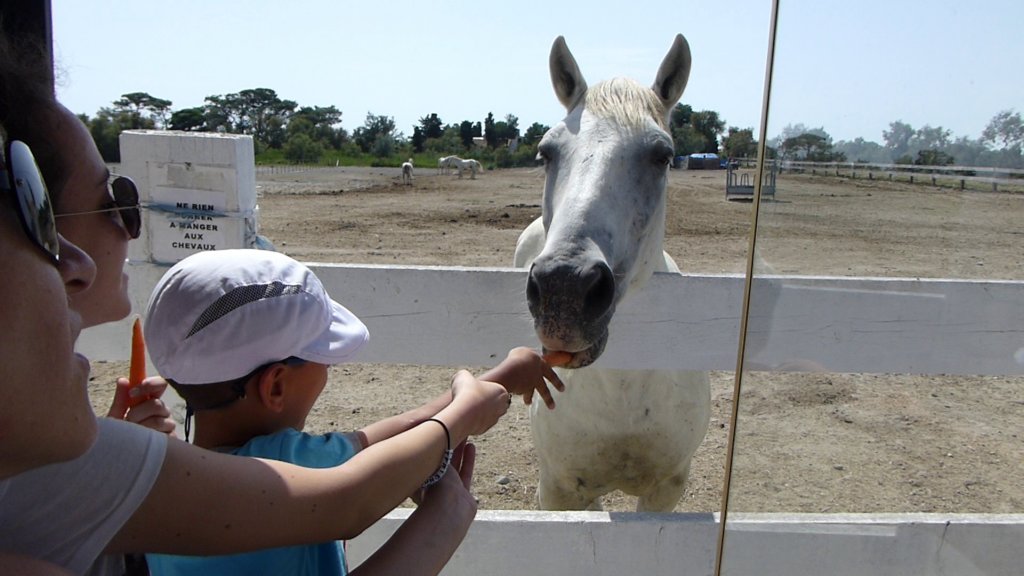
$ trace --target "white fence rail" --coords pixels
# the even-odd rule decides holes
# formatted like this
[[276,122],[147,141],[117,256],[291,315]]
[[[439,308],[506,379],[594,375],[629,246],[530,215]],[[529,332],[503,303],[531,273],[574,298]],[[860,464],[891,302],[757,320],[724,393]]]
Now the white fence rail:
[[841,177],[874,179],[879,178],[947,186],[957,186],[964,190],[969,182],[986,184],[990,185],[993,192],[998,191],[1000,187],[1013,186],[1017,189],[1024,188],[1024,170],[1004,168],[961,166],[944,166],[842,162],[816,162],[787,160],[781,162],[781,171],[832,175]]
[[[757,369],[876,373],[1024,375],[1024,282],[776,276],[755,280],[747,338],[748,368]],[[360,359],[367,362],[459,366],[493,365],[511,347],[535,341],[525,301],[526,271],[521,269],[310,264],[327,288],[367,323],[373,337]],[[627,369],[653,368],[664,369],[735,370],[744,279],[733,275],[684,275],[656,274],[646,288],[624,303],[617,312],[602,365]],[[95,359],[127,359],[124,335],[129,333],[127,321],[93,328],[82,349]],[[145,263],[129,264],[136,310],[144,310],[146,298],[166,267]]]

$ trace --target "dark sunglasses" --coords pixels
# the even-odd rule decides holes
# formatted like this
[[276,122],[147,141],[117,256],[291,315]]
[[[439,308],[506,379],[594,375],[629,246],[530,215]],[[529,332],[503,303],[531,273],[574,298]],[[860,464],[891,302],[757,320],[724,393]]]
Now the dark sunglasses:
[[25,231],[31,240],[38,246],[56,263],[59,258],[59,241],[50,198],[39,169],[30,148],[21,141],[12,140],[4,148],[4,163],[0,166],[0,190],[16,192],[19,218]]
[[96,210],[56,214],[57,218],[117,211],[120,216],[123,226],[133,240],[138,238],[141,230],[141,217],[138,190],[134,182],[126,176],[116,176],[107,183],[112,200],[112,207]]

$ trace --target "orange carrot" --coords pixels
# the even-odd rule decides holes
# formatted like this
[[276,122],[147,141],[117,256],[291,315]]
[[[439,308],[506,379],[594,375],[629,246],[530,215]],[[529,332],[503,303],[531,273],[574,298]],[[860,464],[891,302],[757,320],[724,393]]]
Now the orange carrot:
[[572,354],[565,351],[550,351],[543,355],[545,362],[551,366],[561,366],[569,363],[572,358]]
[[[143,336],[140,318],[136,317],[133,325],[133,329],[131,351],[131,360],[129,372],[129,390],[141,385],[146,376],[145,346]],[[129,407],[133,407],[149,399],[147,394],[142,396],[128,398]]]

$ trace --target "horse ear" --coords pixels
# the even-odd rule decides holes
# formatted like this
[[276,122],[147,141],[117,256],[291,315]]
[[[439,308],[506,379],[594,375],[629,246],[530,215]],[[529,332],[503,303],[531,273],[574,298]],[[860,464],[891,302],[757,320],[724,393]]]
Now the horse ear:
[[655,82],[652,88],[662,101],[667,115],[671,114],[671,110],[679,100],[687,84],[692,62],[691,53],[688,43],[682,34],[677,34],[671,48],[660,66]]
[[575,59],[571,53],[563,37],[559,36],[554,40],[549,59],[549,66],[552,83],[558,99],[567,110],[571,111],[577,104],[587,89],[587,85],[582,75]]

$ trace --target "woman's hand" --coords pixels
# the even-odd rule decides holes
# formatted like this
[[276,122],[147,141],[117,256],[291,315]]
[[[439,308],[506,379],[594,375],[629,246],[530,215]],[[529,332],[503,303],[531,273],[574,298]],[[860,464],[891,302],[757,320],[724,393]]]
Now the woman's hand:
[[[129,389],[129,382],[127,378],[118,378],[114,397],[107,416],[132,422],[165,434],[173,435],[176,425],[166,404],[160,399],[166,390],[168,384],[162,377],[154,376],[144,379],[139,386]],[[137,398],[148,398],[142,402],[132,406]]]

